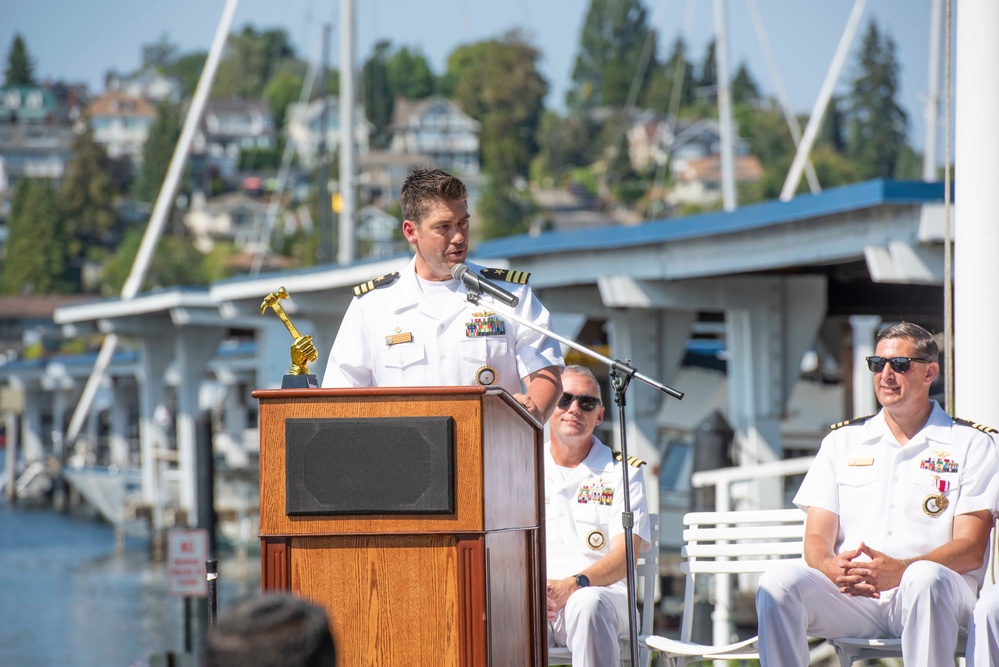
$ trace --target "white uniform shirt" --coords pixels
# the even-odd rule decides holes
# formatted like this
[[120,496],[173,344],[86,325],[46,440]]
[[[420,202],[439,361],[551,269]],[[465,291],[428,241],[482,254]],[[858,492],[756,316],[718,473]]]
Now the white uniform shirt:
[[[526,326],[517,323],[490,309],[491,299],[485,296],[477,306],[465,300],[467,290],[463,283],[450,280],[455,293],[450,301],[427,297],[415,274],[415,257],[395,281],[353,299],[343,319],[323,377],[322,387],[403,386],[459,386],[476,385],[477,372],[486,364],[496,371],[494,384],[513,394],[522,392],[521,378],[548,366],[562,366],[564,362],[557,342]],[[503,287],[521,299],[513,314],[549,329],[549,314],[528,286],[503,283]],[[469,269],[480,273],[481,267],[469,264]],[[389,342],[390,335],[405,342]]]
[[[924,554],[950,541],[952,537],[952,522],[956,515],[995,508],[998,488],[999,459],[992,438],[987,433],[953,420],[935,403],[926,425],[906,444],[900,447],[885,421],[883,410],[867,421],[840,427],[827,435],[794,500],[795,505],[804,510],[815,506],[839,515],[839,531],[834,548],[836,552],[857,547],[861,542],[894,558],[904,559]],[[981,587],[987,563],[963,576],[975,592]],[[924,503],[932,513],[939,509],[936,501],[927,498],[941,493],[947,500],[946,507],[934,517],[924,509]]]
[[[547,442],[545,448],[545,491],[547,579],[561,579],[580,572],[609,553],[611,539],[623,533],[622,517],[624,502],[622,463],[614,460],[612,450],[593,436],[591,450],[579,466],[566,470],[557,466],[551,454],[551,442]],[[633,534],[641,537],[643,548],[649,546],[650,534],[643,471],[641,467],[628,465],[631,510],[634,518]],[[626,591],[626,581],[623,579],[613,585]]]

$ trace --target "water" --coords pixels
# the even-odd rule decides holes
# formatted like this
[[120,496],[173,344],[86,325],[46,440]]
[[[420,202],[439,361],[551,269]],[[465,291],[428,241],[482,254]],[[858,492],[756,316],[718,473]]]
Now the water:
[[[184,650],[184,600],[168,594],[165,564],[150,562],[148,539],[129,537],[121,554],[115,552],[113,528],[79,510],[64,515],[47,508],[0,503],[0,667],[145,667],[153,657]],[[259,557],[253,553],[247,559],[221,554],[217,604],[221,612],[229,601],[260,591]]]

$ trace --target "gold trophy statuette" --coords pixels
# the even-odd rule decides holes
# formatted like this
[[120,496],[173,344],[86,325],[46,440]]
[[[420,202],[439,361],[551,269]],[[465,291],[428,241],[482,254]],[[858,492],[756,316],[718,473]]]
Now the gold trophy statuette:
[[280,304],[280,300],[289,298],[289,294],[283,286],[275,293],[267,294],[261,306],[260,313],[264,314],[268,307],[273,309],[290,333],[294,341],[290,349],[292,364],[288,375],[295,376],[311,376],[311,382],[301,383],[295,382],[289,385],[287,375],[283,387],[294,386],[317,387],[313,376],[309,372],[308,363],[318,360],[318,353],[312,341],[312,336],[302,336]]

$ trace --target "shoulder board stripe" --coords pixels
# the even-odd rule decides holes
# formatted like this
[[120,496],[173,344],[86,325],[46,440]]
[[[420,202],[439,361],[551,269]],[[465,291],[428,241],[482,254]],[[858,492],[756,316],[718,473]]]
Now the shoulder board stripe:
[[527,284],[531,274],[528,272],[518,271],[510,269],[483,268],[481,274],[485,277],[523,285]]
[[[648,463],[646,461],[633,456],[628,456],[628,464],[634,467],[639,467]],[[623,456],[622,452],[616,450],[612,450],[612,455],[615,460],[620,462]]]
[[865,422],[876,415],[872,414],[870,415],[864,416],[842,421],[831,425],[829,427],[830,430],[835,430],[842,427],[846,426]]
[[999,430],[982,424],[977,423],[967,420],[955,417],[954,420],[957,423],[968,426],[990,434],[994,434],[999,433]]
[[390,284],[400,276],[399,272],[392,272],[358,285],[353,288],[354,297],[359,297],[375,289],[386,286]]

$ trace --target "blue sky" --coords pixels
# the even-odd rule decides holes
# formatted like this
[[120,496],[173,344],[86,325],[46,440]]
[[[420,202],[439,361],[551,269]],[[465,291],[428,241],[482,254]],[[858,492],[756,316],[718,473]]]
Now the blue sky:
[[[5,0],[0,27],[0,49],[4,65],[15,32],[24,35],[39,77],[87,82],[93,92],[102,91],[104,72],[110,69],[127,72],[138,67],[142,46],[165,35],[185,52],[209,47],[224,4],[223,0]],[[580,32],[589,0],[357,0],[357,61],[361,64],[379,39],[422,49],[439,75],[444,69],[448,54],[459,44],[497,36],[514,27],[523,27],[544,56],[540,68],[552,87],[548,105],[561,109],[570,79]],[[853,3],[848,0],[756,0],[774,55],[796,112],[811,111]],[[902,76],[902,101],[910,117],[910,139],[918,148],[924,144],[923,104],[926,97],[930,0],[868,0],[864,25],[872,18],[896,41]],[[240,0],[234,25],[237,29],[249,23],[259,28],[285,27],[303,57],[316,57],[322,24],[333,25],[332,64],[338,64],[338,0]],[[700,63],[713,28],[712,0],[645,0],[652,24],[661,36],[660,55],[683,33],[692,59]],[[775,89],[750,17],[747,0],[727,0],[731,67],[744,60],[766,93]],[[843,89],[854,69],[852,56],[840,81]]]

